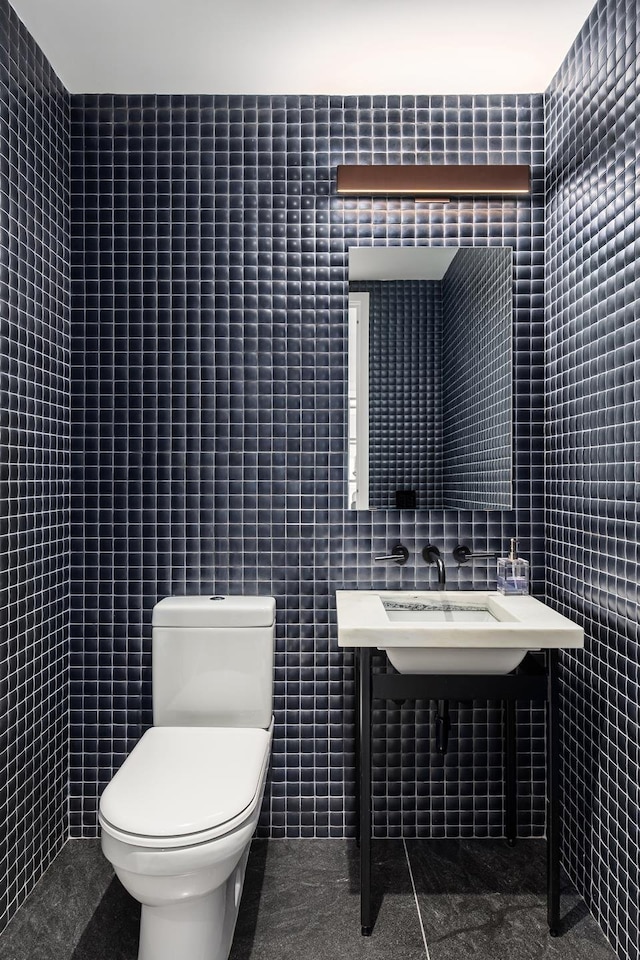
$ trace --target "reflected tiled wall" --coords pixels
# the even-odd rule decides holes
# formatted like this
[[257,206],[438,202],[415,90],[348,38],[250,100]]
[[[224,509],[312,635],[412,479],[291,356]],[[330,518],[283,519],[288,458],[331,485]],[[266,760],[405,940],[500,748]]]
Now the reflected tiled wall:
[[512,253],[510,249],[468,250],[459,251],[443,278],[442,402],[443,416],[443,502],[446,506],[511,507],[512,485],[512,285]]
[[349,281],[349,292],[368,292],[369,297],[369,505],[375,509],[396,507],[398,491],[414,493],[417,506],[421,508],[442,506],[442,419],[441,396],[442,293],[440,281],[415,280]]
[[547,113],[548,159],[547,389],[549,400],[548,465],[548,598],[555,607],[585,627],[585,652],[563,655],[563,777],[565,821],[565,860],[576,884],[621,957],[636,960],[640,954],[638,907],[640,900],[640,860],[638,826],[640,821],[639,638],[639,476],[640,450],[638,354],[639,318],[638,51],[640,12],[637,2],[600,0],[549,88]]
[[0,930],[17,910],[67,838],[69,506],[69,98],[43,54],[6,0],[0,0],[0,505],[0,877]]
[[[72,816],[74,833],[96,834],[97,796],[150,720],[150,616],[158,597],[189,592],[273,594],[277,597],[276,737],[261,829],[275,836],[341,836],[353,830],[353,658],[337,648],[334,590],[341,587],[428,586],[436,579],[419,554],[429,540],[444,551],[451,587],[483,587],[496,581],[493,563],[455,568],[450,555],[458,541],[498,551],[517,531],[523,554],[532,558],[534,587],[541,590],[543,574],[543,108],[542,97],[72,97],[73,435]],[[515,508],[510,511],[445,511],[352,513],[345,510],[347,248],[375,243],[509,245],[515,249]],[[377,734],[375,784],[375,832],[390,835],[499,835],[503,832],[499,712],[476,703],[455,713],[450,752],[444,761],[435,753],[428,707],[379,706],[376,711]],[[532,163],[532,198],[464,199],[439,208],[402,200],[342,199],[332,195],[337,162],[416,162]],[[522,833],[542,833],[544,748],[540,713],[522,709],[520,816]],[[373,565],[372,556],[404,541],[412,553],[407,567]]]

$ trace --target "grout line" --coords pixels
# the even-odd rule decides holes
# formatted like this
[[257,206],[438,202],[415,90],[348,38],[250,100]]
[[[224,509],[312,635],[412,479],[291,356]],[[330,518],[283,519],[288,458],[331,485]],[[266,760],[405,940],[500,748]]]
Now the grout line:
[[405,839],[403,837],[402,841],[408,868],[412,888],[417,911],[424,945],[426,954],[426,960],[431,960],[431,958],[428,946],[423,922],[419,905],[413,873],[409,857]]

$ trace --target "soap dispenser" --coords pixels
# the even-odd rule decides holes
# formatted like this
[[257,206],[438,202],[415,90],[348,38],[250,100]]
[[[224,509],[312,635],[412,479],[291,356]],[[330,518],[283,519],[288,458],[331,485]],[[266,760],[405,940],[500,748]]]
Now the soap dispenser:
[[517,556],[517,538],[511,538],[508,558],[499,558],[497,562],[497,590],[504,595],[528,595],[530,586],[530,565],[528,561]]

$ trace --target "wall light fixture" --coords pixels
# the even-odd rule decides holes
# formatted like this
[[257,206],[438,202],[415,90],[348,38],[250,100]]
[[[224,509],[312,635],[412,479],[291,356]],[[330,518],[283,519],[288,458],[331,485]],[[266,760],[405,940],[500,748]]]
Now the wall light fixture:
[[530,167],[526,165],[339,165],[337,169],[337,195],[354,195],[411,196],[419,198],[433,198],[434,202],[445,202],[449,196],[468,195],[530,195]]

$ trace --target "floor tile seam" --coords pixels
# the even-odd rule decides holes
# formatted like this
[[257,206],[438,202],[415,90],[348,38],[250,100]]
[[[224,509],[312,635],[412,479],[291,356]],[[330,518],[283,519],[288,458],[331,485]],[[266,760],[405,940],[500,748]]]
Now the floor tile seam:
[[431,957],[427,941],[418,899],[416,886],[405,839],[403,837],[402,841],[410,879],[411,884],[420,927],[426,956],[426,960],[431,960]]

